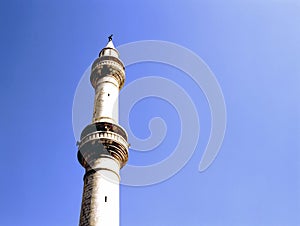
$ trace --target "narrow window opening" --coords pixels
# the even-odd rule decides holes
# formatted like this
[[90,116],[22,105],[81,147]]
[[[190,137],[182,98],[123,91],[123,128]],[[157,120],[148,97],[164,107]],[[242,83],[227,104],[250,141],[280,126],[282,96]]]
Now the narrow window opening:
[[105,196],[105,202],[107,202],[107,196]]
[[108,95],[109,96],[110,96],[109,92]]

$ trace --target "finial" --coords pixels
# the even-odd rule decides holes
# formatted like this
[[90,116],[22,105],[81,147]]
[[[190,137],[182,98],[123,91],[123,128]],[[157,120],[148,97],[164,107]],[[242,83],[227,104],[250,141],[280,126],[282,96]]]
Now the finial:
[[109,41],[112,41],[113,34],[112,34],[108,37]]

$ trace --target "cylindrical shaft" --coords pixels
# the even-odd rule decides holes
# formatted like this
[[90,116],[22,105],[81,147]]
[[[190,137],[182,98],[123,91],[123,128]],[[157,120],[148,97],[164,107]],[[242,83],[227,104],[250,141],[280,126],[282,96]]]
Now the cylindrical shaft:
[[118,82],[112,77],[106,77],[99,79],[95,92],[94,110],[93,119],[93,123],[95,122],[108,121],[106,122],[118,123],[118,104],[119,86]]
[[87,170],[84,179],[84,186],[79,226],[119,226],[119,164],[114,160],[110,158],[102,158],[97,166],[94,166],[93,169]]

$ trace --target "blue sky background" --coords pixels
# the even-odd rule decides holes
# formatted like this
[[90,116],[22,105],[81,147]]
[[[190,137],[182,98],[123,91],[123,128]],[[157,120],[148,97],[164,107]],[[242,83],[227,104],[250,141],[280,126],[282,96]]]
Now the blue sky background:
[[[233,1],[210,0],[206,1],[187,0],[183,1],[103,1],[99,0],[61,1],[47,1],[43,0],[21,1],[12,0],[0,2],[1,87],[0,91],[1,109],[1,152],[0,165],[1,184],[0,221],[3,226],[67,226],[78,225],[84,172],[77,161],[75,141],[72,128],[72,103],[76,87],[84,71],[97,56],[99,51],[106,43],[108,34],[115,34],[115,44],[119,45],[134,41],[153,39],[169,41],[189,48],[201,57],[213,71],[222,88],[227,108],[227,130],[223,145],[217,158],[209,169],[202,173],[198,173],[198,165],[208,140],[210,129],[210,111],[204,95],[184,73],[168,66],[151,63],[130,66],[127,70],[127,84],[135,79],[150,75],[160,75],[180,84],[190,95],[199,111],[201,126],[200,140],[193,157],[179,173],[163,183],[146,187],[133,187],[121,186],[121,225],[190,226],[206,225],[219,226],[262,225],[266,226],[300,225],[300,119],[299,92],[300,80],[300,2],[295,0]],[[148,153],[131,152],[130,163],[140,165],[154,163],[168,156],[178,138],[178,116],[172,106],[159,99],[150,98],[142,101],[131,111],[132,128],[140,138],[149,136],[147,125],[151,117],[160,116],[165,119],[169,129],[166,139],[161,146]]]

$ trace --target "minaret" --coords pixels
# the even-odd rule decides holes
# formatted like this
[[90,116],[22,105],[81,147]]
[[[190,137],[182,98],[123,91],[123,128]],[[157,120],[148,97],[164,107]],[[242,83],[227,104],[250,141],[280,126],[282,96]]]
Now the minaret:
[[122,127],[118,125],[118,99],[119,91],[123,86],[125,79],[124,65],[119,58],[119,54],[113,44],[111,34],[107,45],[100,51],[99,56],[93,63],[91,71],[90,80],[95,92],[94,110],[93,114],[92,123],[83,130],[78,145],[78,159],[80,163],[85,169],[83,195],[82,200],[79,226],[119,226],[119,186],[120,178],[119,171],[126,163],[128,159],[128,147],[126,131]]

